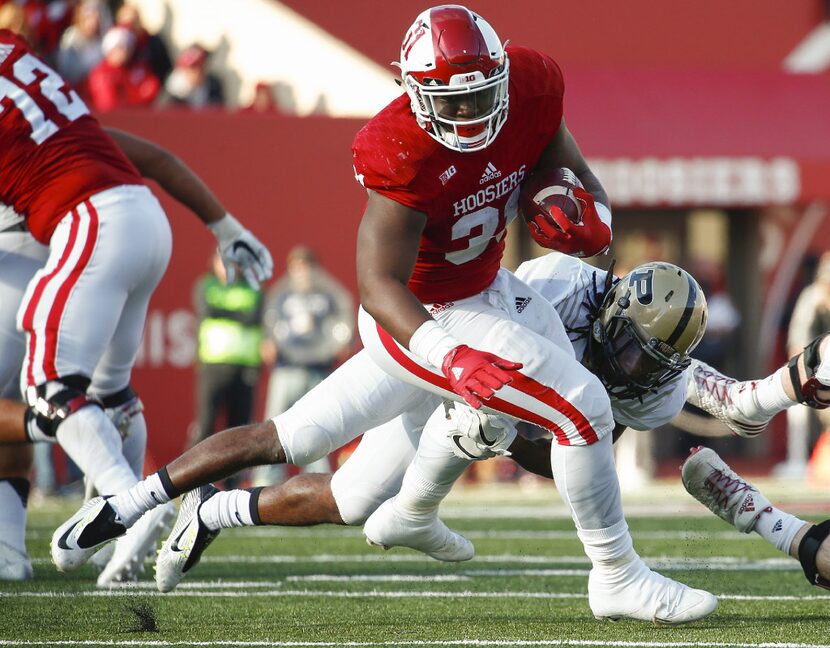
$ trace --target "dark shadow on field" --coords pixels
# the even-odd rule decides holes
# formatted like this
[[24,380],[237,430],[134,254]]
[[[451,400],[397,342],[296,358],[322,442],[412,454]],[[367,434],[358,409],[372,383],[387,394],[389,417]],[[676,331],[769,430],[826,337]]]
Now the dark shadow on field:
[[123,604],[123,611],[128,618],[128,622],[125,632],[132,633],[159,632],[155,610],[149,601],[140,599],[127,599]]

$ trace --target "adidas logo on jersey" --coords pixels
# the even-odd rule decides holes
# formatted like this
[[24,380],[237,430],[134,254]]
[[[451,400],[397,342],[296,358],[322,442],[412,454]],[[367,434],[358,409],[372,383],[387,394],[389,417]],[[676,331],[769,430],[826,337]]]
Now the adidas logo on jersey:
[[783,523],[781,519],[779,519],[775,524],[773,527],[772,532],[774,533],[776,532],[780,532],[783,528]]
[[500,171],[494,166],[492,162],[488,162],[487,166],[480,180],[480,184],[484,184],[498,178],[502,175]]
[[739,513],[749,512],[753,512],[757,509],[755,509],[754,499],[750,493],[745,499],[739,509]]
[[14,50],[14,46],[12,45],[5,44],[0,46],[0,64],[2,64]]
[[528,297],[523,298],[521,297],[515,297],[515,304],[517,312],[520,313],[528,306],[532,298]]

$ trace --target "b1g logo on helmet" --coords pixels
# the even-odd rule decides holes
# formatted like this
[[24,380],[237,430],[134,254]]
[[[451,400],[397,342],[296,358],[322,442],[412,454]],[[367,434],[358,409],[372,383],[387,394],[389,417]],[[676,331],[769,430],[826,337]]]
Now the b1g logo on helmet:
[[639,271],[635,271],[631,273],[629,281],[629,286],[634,288],[636,298],[639,303],[643,305],[648,305],[652,303],[653,299],[653,282],[654,270],[650,268]]

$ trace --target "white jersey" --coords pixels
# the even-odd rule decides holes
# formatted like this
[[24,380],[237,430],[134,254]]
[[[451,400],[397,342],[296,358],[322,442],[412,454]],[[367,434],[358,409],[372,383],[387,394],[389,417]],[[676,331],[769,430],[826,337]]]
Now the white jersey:
[[[587,303],[593,294],[594,286],[601,290],[607,275],[606,271],[592,266],[576,258],[556,252],[551,252],[539,258],[523,263],[515,273],[518,278],[533,288],[554,306],[567,330],[570,331],[587,326],[589,322],[589,309]],[[615,421],[637,430],[649,430],[668,423],[679,413],[685,402],[688,378],[687,371],[676,378],[639,398],[619,399],[609,394]],[[587,343],[586,337],[571,333],[571,339],[577,359],[583,357]]]

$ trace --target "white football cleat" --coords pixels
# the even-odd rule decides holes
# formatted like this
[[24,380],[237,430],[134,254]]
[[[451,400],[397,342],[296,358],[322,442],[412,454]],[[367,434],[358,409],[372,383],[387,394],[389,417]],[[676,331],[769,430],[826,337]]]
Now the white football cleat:
[[763,513],[773,511],[770,502],[753,486],[738,475],[710,448],[699,446],[693,449],[681,468],[682,481],[687,492],[721,518],[743,533],[748,533],[752,531],[757,521]]
[[24,581],[33,579],[33,568],[28,554],[19,550],[4,542],[0,541],[0,581]]
[[759,412],[756,391],[756,383],[752,381],[738,381],[721,373],[712,367],[694,358],[691,365],[693,379],[688,381],[687,392],[687,402],[705,411],[725,424],[737,435],[748,438],[755,437],[766,429],[771,417]]
[[104,497],[95,497],[87,502],[54,532],[51,541],[51,553],[52,561],[59,571],[69,571],[82,565],[104,544],[124,534],[127,530]]
[[452,531],[435,515],[423,521],[407,519],[399,514],[394,507],[394,497],[384,502],[364,523],[364,535],[370,545],[380,546],[386,549],[396,546],[408,547],[422,552],[438,560],[450,562],[458,562],[472,559],[475,554],[474,546],[470,541],[459,534]]
[[601,575],[596,569],[592,569],[589,575],[588,591],[590,608],[597,619],[615,621],[624,618],[647,621],[663,625],[677,625],[702,619],[717,609],[718,599],[707,591],[692,588],[663,576],[649,569],[637,555],[633,560],[619,571]]
[[169,531],[176,516],[175,505],[171,502],[158,506],[144,514],[125,534],[114,543],[115,547],[112,556],[100,574],[97,580],[97,587],[108,587],[121,583],[127,583],[137,581],[139,572],[143,571],[144,562],[149,552],[155,552],[158,541],[165,533]]
[[219,534],[220,530],[210,531],[199,518],[199,510],[203,502],[219,492],[213,485],[205,485],[190,491],[183,496],[177,520],[170,535],[162,546],[155,565],[157,589],[162,592],[172,591],[187,573],[198,563],[203,552]]

